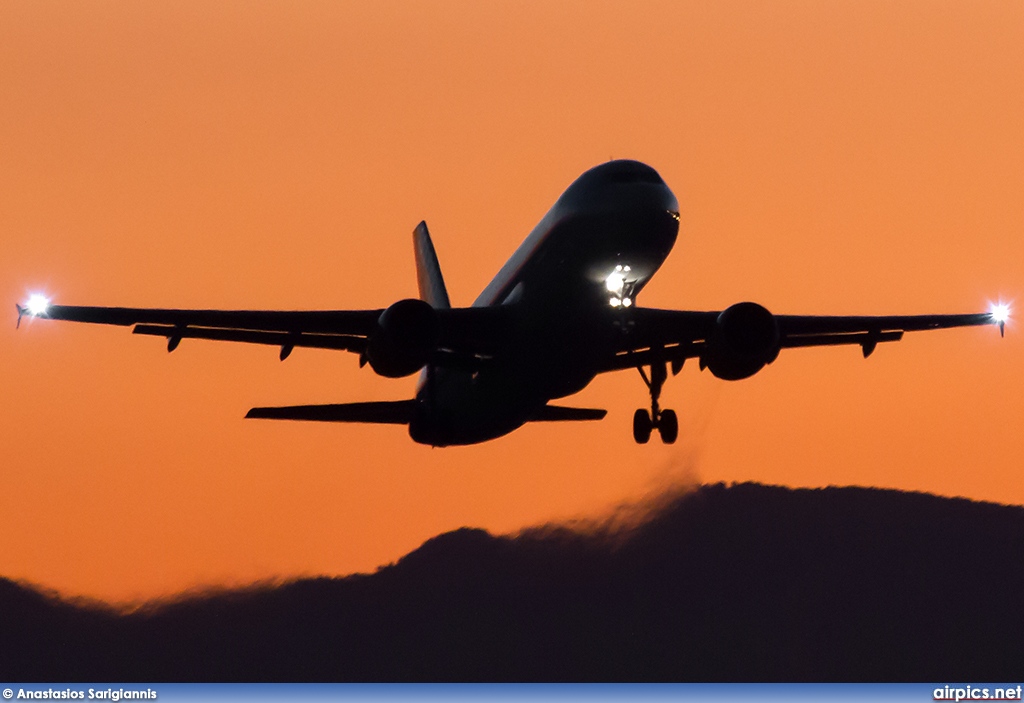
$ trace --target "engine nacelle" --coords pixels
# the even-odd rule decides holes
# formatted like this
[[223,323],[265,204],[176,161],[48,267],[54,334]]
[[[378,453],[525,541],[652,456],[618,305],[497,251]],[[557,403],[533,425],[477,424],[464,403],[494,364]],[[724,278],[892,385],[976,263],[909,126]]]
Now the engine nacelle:
[[426,302],[418,299],[404,299],[393,304],[384,310],[378,319],[376,329],[368,338],[365,354],[366,359],[377,374],[392,378],[411,375],[426,365],[438,342],[438,323],[436,311]]
[[702,361],[716,377],[726,380],[739,380],[752,376],[777,357],[780,347],[780,336],[777,323],[772,313],[762,306],[751,302],[733,304],[719,315]]

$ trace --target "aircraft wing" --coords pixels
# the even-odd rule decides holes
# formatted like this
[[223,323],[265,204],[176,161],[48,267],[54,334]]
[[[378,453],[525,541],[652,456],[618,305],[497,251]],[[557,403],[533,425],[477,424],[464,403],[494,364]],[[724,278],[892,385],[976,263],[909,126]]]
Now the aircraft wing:
[[[779,349],[820,346],[860,345],[865,357],[871,354],[879,342],[899,341],[905,332],[987,325],[998,325],[1002,333],[1006,314],[995,310],[987,313],[901,316],[825,316],[773,315],[777,327]],[[719,318],[726,311],[700,312],[636,308],[631,310],[623,325],[625,333],[615,354],[604,369],[609,370],[637,367],[661,360],[671,363],[675,372],[687,358],[702,358],[715,333]]]
[[803,316],[783,315],[775,316],[779,326],[781,348],[857,344],[863,346],[866,357],[878,342],[898,341],[905,332],[998,324],[1002,323],[991,313],[972,313],[968,314],[899,316]]
[[310,347],[343,350],[358,353],[362,352],[382,310],[307,311],[195,310],[50,305],[43,311],[33,311],[18,305],[19,318],[29,315],[50,319],[135,327],[132,333],[167,337],[169,351],[173,351],[184,337],[263,344],[281,347],[282,359],[295,347]]
[[[364,355],[369,336],[375,331],[384,309],[316,311],[199,310],[54,305],[47,302],[34,309],[31,303],[25,306],[17,305],[19,326],[22,317],[28,317],[133,327],[133,333],[167,338],[169,351],[173,351],[183,339],[189,338],[260,344],[280,347],[282,360],[296,347],[305,347],[342,350]],[[440,365],[476,368],[481,361],[494,353],[508,337],[508,311],[498,307],[441,309],[437,311],[438,339],[431,361]]]
[[[18,305],[19,323],[22,316],[133,327],[133,333],[167,338],[169,351],[173,351],[184,338],[193,338],[280,346],[282,360],[297,346],[348,351],[362,355],[384,310],[284,311],[232,310],[197,310],[51,305],[40,311]],[[617,321],[624,332],[614,346],[614,354],[603,366],[603,371],[643,366],[662,360],[671,363],[675,371],[687,358],[702,358],[725,311],[706,312],[632,308]],[[815,316],[773,315],[778,330],[778,349],[853,344],[860,346],[867,357],[879,342],[898,341],[906,331],[998,324],[1001,329],[1005,318],[994,312],[952,315],[890,316]],[[506,306],[437,310],[439,341],[433,355],[434,364],[476,367],[482,359],[500,353],[512,328]]]

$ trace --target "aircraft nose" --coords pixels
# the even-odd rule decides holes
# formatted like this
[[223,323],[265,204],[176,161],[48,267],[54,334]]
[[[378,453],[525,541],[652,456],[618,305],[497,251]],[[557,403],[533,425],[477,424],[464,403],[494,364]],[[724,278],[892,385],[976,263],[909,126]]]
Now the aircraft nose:
[[679,209],[678,202],[672,192],[656,170],[644,163],[633,160],[614,160],[594,167],[584,173],[563,193],[556,206],[571,211],[583,209],[587,211],[629,208],[652,208],[676,214]]
[[635,199],[637,195],[637,190],[628,186],[640,186],[645,198],[653,198],[660,204],[660,208],[669,212],[678,212],[679,208],[677,199],[656,170],[645,163],[633,160],[616,160],[601,165],[592,170],[604,185],[614,191],[619,190],[619,186],[626,186]]
[[641,162],[632,160],[615,160],[599,166],[594,170],[600,170],[603,177],[612,183],[646,183],[654,185],[664,185],[664,181],[655,169]]

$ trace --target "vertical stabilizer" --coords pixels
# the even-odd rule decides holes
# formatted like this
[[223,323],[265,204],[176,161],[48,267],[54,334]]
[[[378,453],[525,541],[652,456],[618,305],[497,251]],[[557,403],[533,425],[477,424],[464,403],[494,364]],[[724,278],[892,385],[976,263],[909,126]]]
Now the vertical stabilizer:
[[420,298],[436,309],[450,308],[450,303],[434,247],[430,238],[426,223],[422,221],[415,229],[413,235],[419,292]]

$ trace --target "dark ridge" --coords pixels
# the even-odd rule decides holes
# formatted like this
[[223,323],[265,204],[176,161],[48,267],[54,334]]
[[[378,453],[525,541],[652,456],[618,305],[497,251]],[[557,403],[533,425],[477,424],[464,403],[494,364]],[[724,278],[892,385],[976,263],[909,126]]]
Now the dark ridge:
[[605,528],[588,534],[553,526],[502,538],[468,527],[435,537],[405,557],[371,575],[312,579],[198,596],[122,614],[94,605],[73,604],[0,578],[0,679],[33,681],[923,681],[998,681],[1019,679],[1024,640],[1024,508],[884,490],[856,488],[792,489],[749,484],[727,487],[719,483],[684,495],[624,533]]

